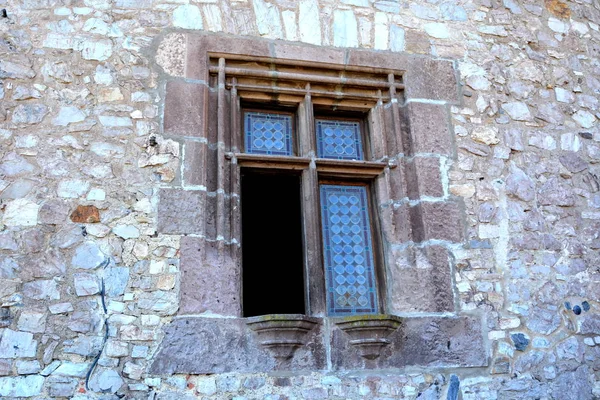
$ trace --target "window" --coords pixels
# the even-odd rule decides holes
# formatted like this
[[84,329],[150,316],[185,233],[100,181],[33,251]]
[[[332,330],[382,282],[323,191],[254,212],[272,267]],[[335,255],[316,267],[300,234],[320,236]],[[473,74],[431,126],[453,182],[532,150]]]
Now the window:
[[[164,134],[182,143],[182,168],[171,183],[159,188],[157,233],[180,236],[180,305],[177,318],[170,323],[152,369],[169,373],[204,373],[271,370],[262,357],[257,357],[255,337],[251,335],[242,311],[243,293],[254,287],[256,297],[278,305],[292,290],[302,292],[298,309],[321,323],[312,330],[307,346],[300,347],[291,362],[300,370],[355,370],[365,368],[364,359],[349,347],[346,333],[329,317],[327,297],[321,209],[321,184],[365,189],[373,251],[373,273],[377,288],[376,308],[382,314],[403,315],[406,329],[391,338],[392,356],[377,359],[378,368],[396,368],[411,365],[485,366],[487,362],[480,317],[456,313],[457,299],[452,289],[452,253],[465,238],[465,221],[461,202],[448,193],[445,165],[455,155],[448,106],[462,104],[453,62],[415,55],[355,49],[339,49],[224,35],[190,33],[186,35],[185,78],[167,77],[165,84]],[[269,273],[260,269],[257,280],[271,275],[277,283],[260,287],[248,282],[242,289],[243,259],[241,249],[242,230],[248,226],[243,220],[242,199],[260,202],[268,189],[285,187],[278,205],[286,208],[286,215],[300,222],[300,253],[298,270],[302,288],[285,286],[279,262]],[[243,133],[245,112],[258,112],[291,115],[291,155],[246,152]],[[321,157],[336,150],[323,150],[326,141],[317,142],[317,131],[328,127],[319,120],[362,123],[363,159]],[[204,338],[213,338],[231,350],[223,353],[223,346],[197,346]],[[256,254],[280,248],[262,240]],[[450,341],[452,346],[441,348],[435,344]],[[281,311],[256,309],[255,314]],[[257,185],[265,187],[265,191],[252,191]],[[285,258],[290,250],[281,251]]]
[[[214,63],[216,77],[230,92],[231,143],[240,143],[240,148],[232,148],[231,160],[240,180],[242,261],[242,312],[244,317],[278,313],[339,316],[382,313],[379,277],[382,269],[377,226],[377,213],[373,206],[376,195],[375,182],[387,165],[384,161],[372,161],[373,128],[383,122],[374,110],[381,104],[382,92],[362,88],[357,82],[374,83],[370,74],[355,74],[356,85],[343,88],[343,71],[327,71],[327,75],[304,74],[297,67],[267,63],[241,63],[222,59]],[[376,83],[387,87],[389,77],[385,75]],[[278,79],[265,79],[264,72],[271,76],[274,70]]]

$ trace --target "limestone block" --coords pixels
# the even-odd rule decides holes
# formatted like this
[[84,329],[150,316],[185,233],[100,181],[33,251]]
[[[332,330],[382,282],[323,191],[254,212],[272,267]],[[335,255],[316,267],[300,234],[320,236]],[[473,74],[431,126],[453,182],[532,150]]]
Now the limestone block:
[[38,222],[38,214],[40,206],[34,202],[24,199],[17,199],[9,202],[6,206],[3,217],[3,223],[8,226],[35,226]]

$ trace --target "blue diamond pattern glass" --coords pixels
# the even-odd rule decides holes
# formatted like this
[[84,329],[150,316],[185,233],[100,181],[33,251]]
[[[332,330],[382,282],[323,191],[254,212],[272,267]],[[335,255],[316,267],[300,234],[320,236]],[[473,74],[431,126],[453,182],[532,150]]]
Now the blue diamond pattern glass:
[[293,155],[292,132],[292,116],[288,114],[255,112],[246,112],[244,116],[244,121],[245,149],[246,153],[274,155]]
[[319,158],[324,158],[344,160],[362,160],[364,156],[359,122],[351,121],[321,119],[323,120],[316,120],[317,154]]
[[375,280],[372,241],[367,198],[367,188],[363,186],[337,185],[320,185],[322,228],[327,294],[327,307],[329,315],[341,315],[370,314],[377,313],[377,294]]

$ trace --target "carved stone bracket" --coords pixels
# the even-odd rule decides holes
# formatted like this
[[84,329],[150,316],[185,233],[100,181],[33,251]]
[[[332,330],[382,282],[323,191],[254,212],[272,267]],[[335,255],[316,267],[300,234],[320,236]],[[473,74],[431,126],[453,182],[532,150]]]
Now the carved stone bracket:
[[274,358],[281,362],[292,358],[296,349],[306,344],[307,334],[319,323],[319,319],[299,314],[272,314],[262,316],[252,317],[247,319],[247,326],[257,334],[260,344],[268,350]]
[[401,318],[391,315],[377,314],[379,315],[361,315],[338,318],[333,319],[334,323],[343,331],[350,336],[350,344],[356,347],[360,355],[365,359],[372,360],[379,357],[383,348],[391,343],[387,337],[401,325]]

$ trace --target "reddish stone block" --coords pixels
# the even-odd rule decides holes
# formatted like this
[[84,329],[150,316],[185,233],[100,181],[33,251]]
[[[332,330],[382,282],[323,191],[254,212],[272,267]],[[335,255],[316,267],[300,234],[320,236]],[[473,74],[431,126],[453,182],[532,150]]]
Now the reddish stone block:
[[158,212],[158,232],[165,234],[202,234],[204,231],[206,191],[192,191],[177,189],[168,189],[162,188],[159,195]]
[[205,137],[206,133],[206,126],[207,102],[205,102],[207,86],[203,84],[186,82],[182,80],[174,80],[167,82],[166,89],[164,115],[164,133],[170,135],[196,137]]
[[308,62],[328,63],[340,65],[343,65],[345,61],[345,51],[337,48],[331,48],[301,44],[293,44],[285,42],[276,41],[273,45],[274,53],[274,57],[280,59],[296,60]]
[[348,52],[348,58],[347,65],[352,66],[377,68],[377,69],[405,71],[409,67],[412,56],[400,53],[354,49],[350,49]]
[[98,208],[92,205],[86,206],[80,205],[71,213],[70,217],[71,221],[77,223],[96,223],[100,222],[100,217]]
[[209,69],[209,56],[204,45],[203,46],[202,36],[195,34],[187,34],[186,37],[185,62],[185,77],[189,79],[200,80],[208,83]]
[[433,60],[427,57],[411,57],[408,63],[404,81],[406,86],[405,93],[407,99],[425,99],[446,101],[453,104],[458,104],[460,101],[456,72],[451,61],[439,60]]
[[[223,193],[208,192],[206,198],[204,218],[205,224],[205,237],[211,240],[216,240],[220,236],[226,240],[230,240],[231,214],[231,209],[230,207],[231,199]],[[218,202],[223,201],[223,211],[220,215],[218,212]]]
[[274,42],[266,39],[246,37],[234,35],[226,35],[221,34],[217,35],[204,35],[202,38],[202,43],[206,51],[217,57],[220,54],[235,54],[259,57],[271,57],[270,44]]
[[392,343],[382,350],[382,355],[375,360],[367,361],[361,357],[349,342],[351,337],[332,324],[331,340],[330,344],[332,369],[340,371],[345,370],[396,368],[410,366],[430,366],[439,368],[450,367],[482,367],[488,364],[485,342],[485,336],[480,318],[471,316],[451,317],[424,316],[418,317],[402,318],[402,324],[397,331],[387,337]]
[[462,204],[457,201],[447,201],[445,202],[422,202],[411,209],[411,217],[413,224],[414,240],[417,242],[435,239],[440,240],[446,240],[452,242],[463,242],[465,235],[465,221],[464,212]]
[[187,185],[194,186],[206,185],[205,169],[207,154],[207,144],[195,141],[185,141],[183,149],[183,181],[185,187]]
[[407,248],[400,251],[394,251],[392,255],[393,260],[390,264],[391,278],[388,282],[390,293],[391,302],[390,306],[394,313],[403,312],[454,312],[454,299],[452,289],[450,256],[447,249],[439,246],[431,246],[422,248]]
[[202,238],[185,236],[181,240],[181,262],[180,266],[181,274],[181,300],[179,314],[196,314],[208,312],[221,315],[232,316],[241,316],[241,309],[240,289],[241,285],[241,271],[236,260],[232,255],[231,245],[227,245],[222,242],[212,242],[206,241]]
[[413,199],[418,199],[423,196],[436,197],[442,197],[444,194],[441,178],[440,163],[440,159],[436,157],[415,157],[412,161],[407,163],[407,172],[406,170],[408,198]]
[[449,114],[447,108],[442,105],[423,103],[410,103],[404,110],[406,111],[410,132],[410,154],[427,153],[431,153],[451,156],[455,154],[454,146],[451,135]]
[[397,201],[408,197],[407,178],[406,162],[404,158],[399,158],[396,163],[397,163],[397,167],[389,170],[390,190],[390,199]]
[[405,33],[405,51],[409,53],[423,54],[425,55],[430,53],[431,49],[431,45],[429,36],[425,33],[419,30],[407,29]]
[[164,339],[150,367],[150,373],[159,375],[184,374],[214,374],[232,372],[250,373],[276,371],[317,371],[327,368],[327,355],[322,324],[318,324],[308,332],[305,345],[299,347],[292,358],[280,364],[259,341],[256,334],[247,326],[247,320],[243,318],[182,317],[175,319],[165,327]]
[[379,214],[384,237],[387,242],[396,244],[403,243],[410,241],[411,239],[412,226],[410,222],[410,207],[406,204],[402,204],[397,206],[380,207]]

